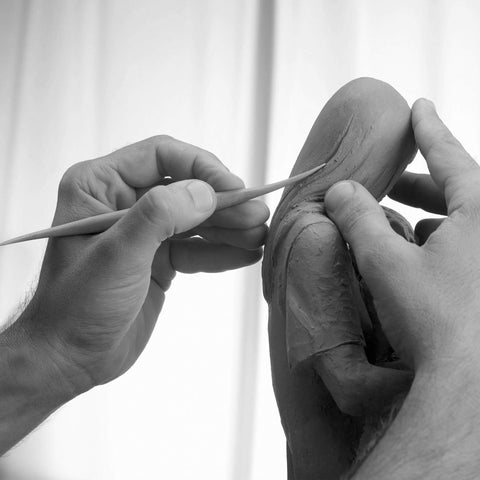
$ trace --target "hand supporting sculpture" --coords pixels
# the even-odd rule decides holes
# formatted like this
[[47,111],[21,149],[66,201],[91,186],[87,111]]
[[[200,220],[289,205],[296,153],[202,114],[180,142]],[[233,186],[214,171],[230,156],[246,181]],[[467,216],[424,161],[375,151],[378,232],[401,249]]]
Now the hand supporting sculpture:
[[374,297],[380,320],[387,336],[396,350],[415,372],[415,379],[402,407],[373,450],[362,462],[352,479],[372,480],[418,478],[426,480],[464,480],[478,478],[480,460],[480,375],[478,370],[480,333],[478,317],[480,310],[480,258],[478,254],[478,239],[480,235],[480,167],[440,120],[431,101],[419,100],[412,106],[412,122],[416,140],[432,176],[408,174],[399,181],[391,196],[405,203],[448,216],[443,220],[422,222],[416,229],[421,238],[422,247],[407,243],[391,228],[378,204],[365,188],[355,182],[340,182],[327,193],[325,203],[327,211],[353,249],[359,268]]

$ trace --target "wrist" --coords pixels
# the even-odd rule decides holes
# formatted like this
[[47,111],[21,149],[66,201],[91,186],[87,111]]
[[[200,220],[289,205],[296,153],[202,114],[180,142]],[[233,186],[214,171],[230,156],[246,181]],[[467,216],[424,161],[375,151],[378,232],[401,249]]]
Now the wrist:
[[92,387],[84,374],[79,370],[72,368],[65,359],[60,340],[43,326],[49,323],[42,317],[42,313],[35,307],[34,298],[28,305],[16,321],[1,334],[2,362],[7,371],[12,373],[18,381],[28,388],[39,404],[55,409]]
[[7,451],[62,405],[72,399],[77,394],[53,361],[51,356],[40,344],[33,341],[28,331],[24,328],[26,317],[24,313],[17,321],[0,334],[0,456]]

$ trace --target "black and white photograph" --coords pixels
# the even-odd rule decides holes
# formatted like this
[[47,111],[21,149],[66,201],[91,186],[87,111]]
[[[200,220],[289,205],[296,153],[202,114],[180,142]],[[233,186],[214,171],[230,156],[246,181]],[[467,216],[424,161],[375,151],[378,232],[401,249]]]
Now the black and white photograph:
[[478,0],[0,0],[0,480],[269,480],[480,480],[480,25]]

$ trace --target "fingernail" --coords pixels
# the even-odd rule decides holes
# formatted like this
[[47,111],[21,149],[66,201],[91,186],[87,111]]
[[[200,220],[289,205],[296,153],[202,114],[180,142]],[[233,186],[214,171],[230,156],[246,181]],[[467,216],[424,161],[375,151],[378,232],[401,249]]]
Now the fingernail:
[[336,210],[337,206],[350,197],[354,194],[355,189],[352,183],[348,181],[342,181],[333,185],[327,192],[325,196],[325,206],[329,212],[333,212]]
[[204,182],[200,181],[191,181],[186,187],[192,198],[195,207],[197,211],[201,212],[205,212],[211,210],[214,204],[214,194],[213,190],[209,185]]

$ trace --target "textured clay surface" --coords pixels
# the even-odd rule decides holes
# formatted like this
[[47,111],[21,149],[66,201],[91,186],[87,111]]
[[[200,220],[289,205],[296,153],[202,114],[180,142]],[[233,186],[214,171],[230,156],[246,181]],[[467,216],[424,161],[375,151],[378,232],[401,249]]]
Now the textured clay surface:
[[[361,437],[366,419],[407,389],[412,378],[409,372],[374,365],[377,360],[393,361],[395,357],[380,329],[368,291],[356,272],[354,260],[335,226],[324,214],[323,199],[328,187],[340,180],[351,179],[361,183],[379,200],[386,194],[415,155],[416,148],[410,124],[410,109],[399,93],[386,83],[365,77],[348,83],[329,100],[317,118],[290,175],[295,175],[327,162],[325,168],[298,184],[286,188],[272,220],[264,255],[263,272],[264,295],[269,305],[269,336],[273,383],[282,422],[286,435],[289,470],[289,479],[337,479],[350,465]],[[391,210],[388,215],[396,230],[411,241],[413,234],[407,221]]]

